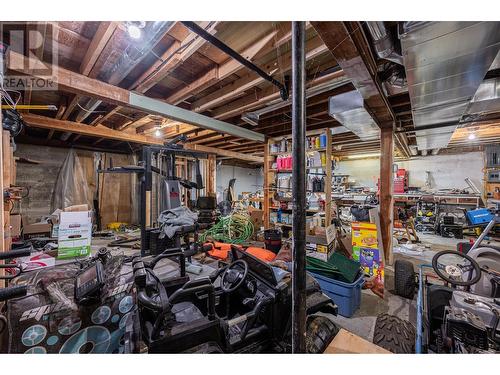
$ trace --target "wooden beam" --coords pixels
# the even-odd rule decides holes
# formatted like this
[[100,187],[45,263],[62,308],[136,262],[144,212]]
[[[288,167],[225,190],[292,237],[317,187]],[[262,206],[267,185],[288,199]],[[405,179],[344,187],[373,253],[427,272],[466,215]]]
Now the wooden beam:
[[[147,97],[130,91],[68,70],[60,67],[53,66],[52,70],[54,73],[53,82],[58,85],[59,89],[94,98],[113,104],[120,106],[126,106],[138,109],[144,112],[155,114],[178,121],[208,129],[218,131],[248,139],[257,140],[262,141],[264,138],[262,134],[205,116],[200,114],[171,105],[163,101]],[[8,65],[10,69],[19,72],[30,74],[24,67],[27,59],[31,59],[10,50],[8,57]],[[41,64],[36,60],[29,61],[36,66]]]
[[[265,82],[265,79],[253,72],[247,74],[226,86],[194,102],[191,109],[198,112],[201,112],[214,107],[237,97],[241,94]],[[328,51],[328,48],[325,46],[320,38],[315,38],[308,43],[306,56],[306,60],[311,60]],[[285,62],[280,66],[279,73],[282,74],[288,72],[291,68],[291,51],[279,58]],[[262,68],[266,71],[270,72],[277,69],[275,68],[274,61]]]
[[207,179],[206,187],[206,191],[208,196],[216,196],[216,156],[211,154],[208,157],[208,172],[206,177]]
[[110,139],[143,144],[164,144],[161,140],[156,138],[122,132],[108,128],[102,125],[98,125],[94,127],[70,121],[59,120],[42,116],[30,114],[23,115],[23,119],[28,126],[33,127],[72,133],[90,137]]
[[272,178],[270,168],[272,163],[270,153],[270,147],[272,140],[268,139],[264,146],[264,155],[263,159],[264,167],[263,192],[264,198],[263,202],[264,220],[264,229],[270,229],[270,212],[271,200],[272,196],[270,191]]
[[[209,87],[213,84],[226,78],[235,73],[243,67],[238,61],[231,59],[231,60],[210,70],[202,76],[175,93],[166,98],[166,101],[172,104],[178,104],[191,96],[196,91],[201,91]],[[276,36],[277,32],[276,31],[269,34],[244,50],[241,54],[248,60],[252,60],[254,56],[266,46]]]
[[388,265],[393,265],[393,251],[392,247],[393,241],[393,208],[394,204],[393,195],[393,173],[394,151],[394,141],[392,128],[381,128],[381,146],[380,169],[380,229],[385,257],[385,259]]
[[[105,47],[111,38],[118,24],[115,22],[101,22],[95,34],[79,67],[79,72],[83,75],[87,77],[92,70],[97,60]],[[70,116],[81,98],[81,96],[77,94],[73,98],[71,102],[66,109],[62,118],[63,120],[67,120]],[[84,111],[81,107],[78,112]]]
[[230,157],[236,159],[254,162],[259,163],[263,163],[264,159],[261,157],[240,153],[206,146],[195,144],[190,143],[186,143],[184,147],[187,149],[203,152],[217,154],[217,155]]
[[[194,34],[189,34],[182,43],[174,42],[161,57],[161,61],[157,62],[152,66],[143,74],[139,78],[132,86],[136,88],[134,89],[142,94],[146,92],[155,85],[162,80],[181,64],[185,62],[189,58],[202,46],[206,43],[206,41]],[[214,22],[206,31],[212,34],[215,34],[218,22]],[[200,24],[200,26],[205,27],[210,23],[205,22]]]
[[104,21],[100,22],[99,26],[89,46],[80,66],[80,73],[84,75],[89,75],[90,72],[97,60],[100,55],[111,38],[118,25],[118,22],[112,22]]
[[[37,22],[35,28],[37,41],[32,44],[39,46],[35,52],[35,56],[41,61],[43,61],[44,48],[46,36],[47,26],[47,22]],[[23,103],[27,105],[31,104],[32,88],[28,87],[24,92]],[[25,42],[33,43],[31,36],[28,38],[26,38]],[[26,24],[26,31],[29,32],[29,24]],[[37,40],[39,36],[41,36],[41,40]],[[30,46],[26,46],[29,51]],[[29,112],[28,108],[25,112]]]
[[138,118],[134,121],[131,121],[117,127],[117,131],[118,130],[122,131],[129,128],[133,128],[137,129],[137,127],[148,121],[149,121],[149,115],[147,114],[144,115]]
[[78,95],[74,95],[71,101],[66,108],[61,118],[63,120],[67,120],[70,116],[73,111],[77,105],[80,98],[80,96]]

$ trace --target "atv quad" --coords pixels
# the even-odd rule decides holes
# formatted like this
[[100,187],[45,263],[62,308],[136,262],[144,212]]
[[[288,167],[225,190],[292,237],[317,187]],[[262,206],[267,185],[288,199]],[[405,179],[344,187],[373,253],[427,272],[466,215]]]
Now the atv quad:
[[[133,261],[134,280],[137,290],[138,311],[142,338],[151,353],[253,353],[257,352],[282,353],[291,351],[291,314],[292,310],[290,278],[279,279],[275,268],[234,246],[231,249],[232,262],[226,265],[222,265],[210,276],[188,281],[181,286],[162,282],[152,267],[140,258]],[[308,276],[307,289],[307,352],[312,353],[322,353],[339,330],[324,314],[337,314],[337,308],[330,298],[323,294],[318,284],[312,277]]]

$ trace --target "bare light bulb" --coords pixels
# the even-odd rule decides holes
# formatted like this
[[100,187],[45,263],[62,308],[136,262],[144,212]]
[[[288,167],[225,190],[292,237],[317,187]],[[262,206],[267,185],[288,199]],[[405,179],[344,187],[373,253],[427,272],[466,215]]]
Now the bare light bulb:
[[142,32],[140,28],[137,25],[133,24],[129,24],[127,27],[127,31],[129,35],[132,39],[140,39]]
[[155,134],[156,137],[161,137],[162,135],[161,131],[158,129],[156,129]]
[[477,139],[476,138],[476,137],[475,133],[471,133],[468,135],[468,139],[471,140]]

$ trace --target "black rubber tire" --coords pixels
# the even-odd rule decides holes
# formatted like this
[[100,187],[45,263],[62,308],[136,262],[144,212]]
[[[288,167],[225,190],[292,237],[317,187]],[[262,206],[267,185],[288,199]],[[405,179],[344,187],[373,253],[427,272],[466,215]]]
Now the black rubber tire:
[[374,333],[373,343],[396,354],[415,354],[415,345],[416,331],[412,324],[395,316],[387,314],[382,314],[377,317]]
[[395,272],[394,283],[395,291],[396,295],[409,299],[413,299],[415,293],[416,285],[416,277],[413,265],[411,262],[404,260],[396,260],[394,266]]
[[306,352],[310,354],[318,354],[323,353],[339,331],[339,328],[329,318],[322,316],[311,316],[307,318],[306,339]]

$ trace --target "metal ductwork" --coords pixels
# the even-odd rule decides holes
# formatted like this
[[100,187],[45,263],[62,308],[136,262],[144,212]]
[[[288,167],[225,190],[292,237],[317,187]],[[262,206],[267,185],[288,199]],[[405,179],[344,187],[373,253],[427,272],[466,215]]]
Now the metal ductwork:
[[329,114],[345,127],[359,137],[362,141],[366,141],[379,139],[380,135],[380,131],[379,128],[364,106],[363,96],[356,90],[353,91],[334,96],[329,98]]
[[[138,41],[131,41],[130,45],[125,50],[121,55],[117,62],[108,70],[99,74],[98,79],[113,85],[117,85],[131,72],[165,35],[176,21],[155,21],[153,22],[147,22],[145,26],[142,30],[143,35]],[[83,106],[86,110],[80,110],[76,117],[76,122],[81,122],[87,118],[102,102],[95,99],[89,99]],[[113,54],[109,57],[113,58]]]
[[398,64],[403,65],[403,58],[400,53],[397,52],[394,43],[393,37],[389,30],[386,27],[383,21],[367,21],[366,25],[373,40],[374,46],[378,56],[383,59],[394,62]]
[[[402,27],[401,41],[409,93],[411,103],[418,150],[428,150],[447,146],[456,127],[461,120],[478,88],[500,49],[500,22],[405,22]],[[436,129],[418,130],[419,127],[455,122],[458,124]]]
[[[273,101],[263,108],[255,111],[245,113],[241,116],[242,120],[253,126],[257,126],[259,122],[261,116],[265,114],[282,108],[291,105],[291,100],[284,101],[280,99]],[[308,99],[315,96],[347,84],[352,81],[346,76],[342,76],[338,78],[334,78],[322,84],[312,87],[308,88],[306,91],[306,99]]]
[[494,78],[485,80],[481,83],[469,105],[468,109],[464,115],[464,120],[470,121],[479,120],[488,115],[495,113],[500,113],[500,78]]

